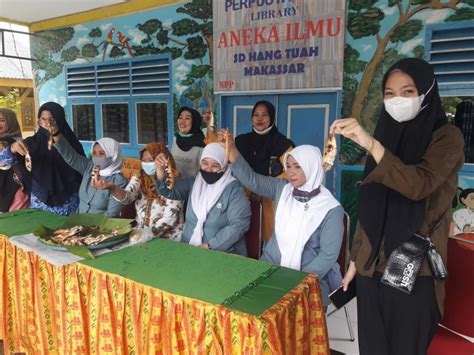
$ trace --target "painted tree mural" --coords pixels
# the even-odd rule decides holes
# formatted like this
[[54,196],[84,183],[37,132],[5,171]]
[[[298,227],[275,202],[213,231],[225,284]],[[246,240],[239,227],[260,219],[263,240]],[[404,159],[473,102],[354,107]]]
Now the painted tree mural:
[[[368,0],[351,0],[348,5],[347,30],[354,40],[362,41],[366,38],[375,37],[376,45],[371,58],[366,62],[359,59],[360,53],[350,45],[346,45],[344,71],[344,86],[343,117],[357,117],[363,126],[373,132],[381,106],[382,99],[381,90],[381,84],[383,73],[396,61],[407,56],[399,52],[400,45],[421,35],[425,25],[421,20],[416,19],[416,15],[426,11],[452,10],[452,14],[444,22],[450,22],[474,19],[474,0],[450,0],[446,1],[436,0],[388,0],[388,7],[396,10],[395,14],[386,19],[385,13],[380,8],[381,4],[386,5],[386,1]],[[343,140],[340,158],[342,164],[355,164],[365,153],[360,147],[349,141]],[[413,49],[413,56],[424,57],[424,50],[422,46],[418,46]],[[381,33],[383,22],[390,20],[390,24],[387,30]]]
[[[119,57],[125,54],[124,49],[130,50],[127,37],[117,33],[118,39],[114,40],[111,35],[115,32],[115,28],[111,29],[105,39],[101,40],[102,34],[101,28],[94,28],[88,32],[88,36],[92,40],[80,47],[74,45],[64,48],[74,38],[75,32],[73,26],[59,29],[41,32],[35,34],[35,38],[31,43],[32,56],[37,60],[33,64],[33,72],[35,77],[36,91],[39,92],[42,87],[47,81],[56,77],[63,72],[64,64],[66,64],[80,58],[92,62],[100,54],[99,50],[103,51],[102,60],[104,60],[108,46],[111,46],[110,57],[115,58]],[[131,57],[135,55],[130,52]]]
[[73,57],[77,57],[79,50],[75,46],[69,48],[63,52],[62,51],[64,47],[73,37],[75,32],[72,27],[67,27],[61,29],[46,31],[35,34],[34,40],[31,43],[31,48],[32,56],[37,60],[32,64],[33,73],[35,80],[35,96],[37,96],[42,87],[47,81],[56,77],[63,72],[64,63],[68,61]]
[[117,28],[113,27],[104,31],[99,27],[90,29],[87,36],[90,41],[78,46],[77,42],[71,41],[75,35],[75,27],[68,27],[36,33],[31,45],[32,54],[36,61],[32,66],[36,84],[36,94],[38,94],[45,83],[63,73],[64,65],[79,59],[92,62],[146,55],[170,53],[173,59],[181,58],[197,62],[190,69],[180,84],[186,88],[183,94],[196,108],[200,108],[203,102],[213,110],[215,106],[213,91],[213,75],[212,71],[213,55],[213,41],[212,4],[211,0],[193,0],[177,8],[176,12],[183,17],[167,26],[158,19],[151,19],[136,25],[136,28],[145,34],[146,38],[138,45],[132,45],[130,38]]

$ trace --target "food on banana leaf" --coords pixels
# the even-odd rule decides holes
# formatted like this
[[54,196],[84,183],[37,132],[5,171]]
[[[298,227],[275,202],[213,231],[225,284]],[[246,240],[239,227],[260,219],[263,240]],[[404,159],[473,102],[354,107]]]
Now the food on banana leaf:
[[98,226],[90,226],[88,227],[79,225],[68,228],[56,229],[50,239],[54,242],[66,246],[89,246],[98,244],[114,237],[121,233],[121,228],[116,228],[110,231],[100,231]]

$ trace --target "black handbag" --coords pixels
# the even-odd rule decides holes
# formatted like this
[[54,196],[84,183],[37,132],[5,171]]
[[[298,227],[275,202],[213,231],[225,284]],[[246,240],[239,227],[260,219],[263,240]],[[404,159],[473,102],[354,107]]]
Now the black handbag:
[[408,241],[403,243],[390,254],[381,282],[386,285],[392,287],[405,293],[410,294],[414,286],[420,269],[425,257],[427,257],[433,276],[437,280],[442,280],[446,279],[448,275],[446,267],[440,255],[432,242],[430,237],[433,231],[437,229],[446,211],[445,211],[426,237],[416,232]]

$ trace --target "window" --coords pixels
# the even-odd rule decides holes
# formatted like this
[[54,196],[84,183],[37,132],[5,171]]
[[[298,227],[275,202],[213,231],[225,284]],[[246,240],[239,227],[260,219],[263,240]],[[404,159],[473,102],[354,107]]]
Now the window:
[[122,143],[129,143],[129,109],[127,103],[115,103],[111,104],[102,104],[102,114],[103,136],[112,138]]
[[94,104],[85,104],[83,105],[72,105],[73,128],[79,140],[90,141],[96,141],[95,119]]
[[464,23],[428,26],[426,32],[427,39],[426,48],[426,56],[428,61],[433,65],[441,95],[474,95],[474,25],[472,21]]
[[145,144],[153,142],[167,143],[167,103],[157,103],[151,102],[149,103],[137,103],[137,117],[138,131],[137,129],[138,137],[138,144]]
[[104,137],[108,137],[118,140],[128,155],[136,155],[143,145],[155,141],[171,144],[173,127],[171,92],[170,65],[171,55],[159,55],[113,61],[105,63],[74,65],[66,66],[66,81],[68,104],[71,109],[73,128],[81,141],[89,142]]

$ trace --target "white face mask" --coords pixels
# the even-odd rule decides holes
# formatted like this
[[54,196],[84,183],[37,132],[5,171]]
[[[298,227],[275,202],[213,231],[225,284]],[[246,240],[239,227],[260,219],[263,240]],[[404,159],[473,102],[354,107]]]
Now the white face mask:
[[427,106],[420,107],[425,97],[433,87],[435,82],[433,81],[432,85],[429,89],[426,94],[423,94],[417,97],[408,98],[397,96],[390,99],[384,100],[385,110],[389,113],[392,118],[398,122],[405,122],[414,119],[420,111]]
[[142,162],[142,168],[147,175],[152,176],[156,174],[156,167],[154,162]]

